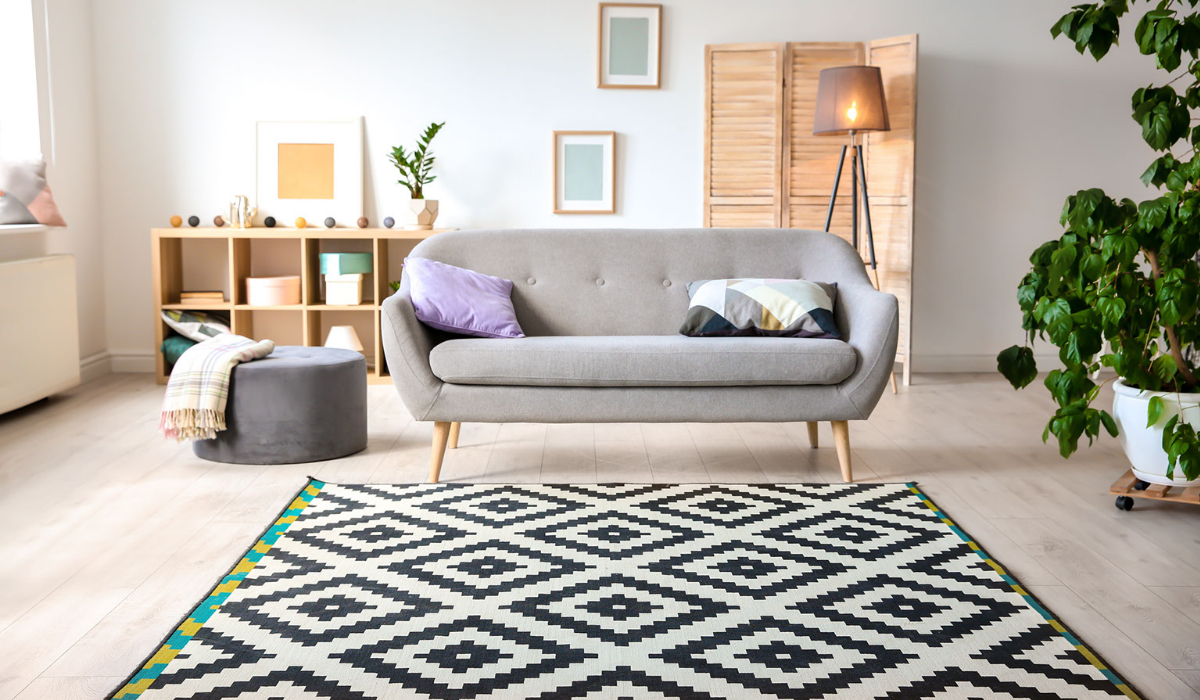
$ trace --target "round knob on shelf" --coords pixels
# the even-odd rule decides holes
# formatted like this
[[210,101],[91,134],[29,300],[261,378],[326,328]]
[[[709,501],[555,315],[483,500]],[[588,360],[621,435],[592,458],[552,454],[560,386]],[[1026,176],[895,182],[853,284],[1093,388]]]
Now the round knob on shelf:
[[222,216],[219,215],[214,218],[213,222],[216,227],[222,227],[225,225],[225,221]]
[[308,225],[306,219],[302,217],[298,217],[295,221],[296,228],[304,228]]
[[276,224],[276,218],[269,216],[264,219],[264,225],[269,228],[273,228]]
[[198,216],[193,215],[188,218],[188,222],[189,226],[193,227],[197,227],[201,221]]
[[336,220],[332,217],[327,217],[324,221],[324,225],[328,228],[333,228],[336,224]]
[[386,217],[383,222],[385,227],[390,229],[394,226],[395,222],[394,218],[390,217]]
[[182,219],[179,215],[175,215],[170,218],[170,225],[177,228],[182,225]]
[[358,218],[357,222],[358,228],[367,228],[369,224],[369,221],[367,217],[363,216]]

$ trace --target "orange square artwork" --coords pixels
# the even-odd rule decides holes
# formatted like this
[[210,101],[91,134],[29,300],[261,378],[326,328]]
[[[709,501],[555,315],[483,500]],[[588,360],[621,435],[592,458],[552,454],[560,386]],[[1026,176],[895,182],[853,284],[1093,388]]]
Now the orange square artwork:
[[279,143],[278,148],[278,199],[334,199],[334,144],[295,143]]

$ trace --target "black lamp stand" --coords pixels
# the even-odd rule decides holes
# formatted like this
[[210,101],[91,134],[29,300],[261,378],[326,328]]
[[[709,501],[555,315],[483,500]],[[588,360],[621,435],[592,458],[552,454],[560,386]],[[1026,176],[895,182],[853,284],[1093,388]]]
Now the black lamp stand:
[[849,130],[850,144],[842,146],[838,165],[824,228],[825,232],[829,232],[831,224],[843,167],[848,147],[854,149],[851,155],[852,163],[852,245],[858,251],[858,196],[860,181],[861,185],[870,265],[874,272],[877,268],[872,229],[862,144],[856,144],[856,131]]

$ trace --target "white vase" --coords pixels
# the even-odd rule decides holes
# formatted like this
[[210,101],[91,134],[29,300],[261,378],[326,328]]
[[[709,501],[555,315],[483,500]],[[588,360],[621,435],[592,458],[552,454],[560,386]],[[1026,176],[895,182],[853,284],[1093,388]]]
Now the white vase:
[[419,230],[431,230],[438,214],[438,200],[422,199],[410,199],[410,210],[414,213],[417,223],[412,228]]
[[[1118,379],[1114,385],[1113,415],[1119,430],[1118,439],[1130,462],[1136,477],[1149,483],[1179,486],[1200,485],[1200,479],[1189,481],[1184,478],[1180,466],[1175,467],[1173,480],[1166,477],[1167,455],[1162,446],[1163,428],[1170,419],[1184,411],[1180,420],[1184,420],[1200,430],[1200,393],[1184,393],[1144,391],[1128,386],[1123,379]],[[1147,427],[1150,398],[1155,396],[1162,397],[1164,410],[1154,425]]]

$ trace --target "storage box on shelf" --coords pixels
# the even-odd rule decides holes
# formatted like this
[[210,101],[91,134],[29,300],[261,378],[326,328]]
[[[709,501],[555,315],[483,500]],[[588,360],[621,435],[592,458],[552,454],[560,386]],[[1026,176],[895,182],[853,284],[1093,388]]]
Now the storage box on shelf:
[[[451,229],[421,230],[374,228],[337,229],[247,228],[152,228],[152,275],[154,295],[156,378],[163,385],[170,374],[159,349],[168,330],[160,317],[163,309],[180,309],[228,312],[233,332],[253,338],[270,337],[285,344],[299,342],[309,346],[322,346],[327,329],[334,325],[358,325],[368,362],[375,361],[368,371],[369,383],[391,382],[383,355],[379,305],[390,293],[389,259],[400,260],[421,240]],[[298,241],[298,260],[271,261],[271,265],[299,275],[301,296],[298,304],[251,306],[248,302],[246,281],[259,265],[252,265],[252,241],[260,240]],[[350,242],[371,249],[371,282],[361,293],[360,304],[339,305],[322,298],[320,259],[322,241],[344,245]],[[227,253],[220,264],[225,265],[231,300],[206,304],[182,303],[180,295],[184,288],[185,241],[189,239],[225,240]],[[191,262],[189,269],[196,275],[194,267],[216,265],[211,256]],[[203,276],[212,277],[214,270],[206,269]],[[370,314],[370,323],[357,314]],[[295,256],[294,250],[283,255]]]

